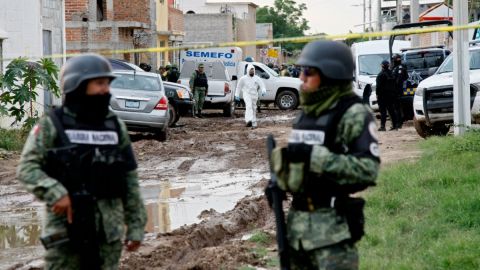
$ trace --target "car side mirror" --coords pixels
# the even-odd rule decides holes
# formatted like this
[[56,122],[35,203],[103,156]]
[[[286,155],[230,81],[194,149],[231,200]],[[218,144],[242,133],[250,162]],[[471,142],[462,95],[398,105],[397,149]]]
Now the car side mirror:
[[438,67],[432,67],[428,69],[428,75],[431,76],[438,70]]
[[233,75],[231,80],[233,81],[238,80],[238,77],[235,75]]

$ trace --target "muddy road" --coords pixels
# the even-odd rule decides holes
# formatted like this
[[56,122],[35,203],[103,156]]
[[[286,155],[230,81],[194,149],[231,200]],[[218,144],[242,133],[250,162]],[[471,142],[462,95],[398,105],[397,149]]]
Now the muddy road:
[[[225,118],[214,111],[208,112],[205,119],[181,118],[178,127],[170,129],[168,142],[158,142],[149,134],[130,134],[139,165],[140,185],[149,217],[146,229],[147,233],[145,244],[137,253],[123,255],[122,269],[237,269],[243,266],[254,266],[260,268],[275,268],[274,220],[262,195],[264,186],[269,176],[265,145],[266,135],[273,134],[277,139],[279,145],[285,144],[292,121],[298,111],[263,110],[259,115],[259,127],[253,130],[244,126],[243,111],[237,112],[236,118]],[[19,157],[18,153],[0,152],[0,269],[34,269],[42,265],[41,257],[43,250],[38,241],[44,209],[42,204],[26,193],[15,178],[15,170]],[[410,122],[403,129],[379,134],[383,166],[401,160],[413,160],[420,155],[414,144],[419,138]],[[247,239],[259,232],[265,236],[261,244]]]

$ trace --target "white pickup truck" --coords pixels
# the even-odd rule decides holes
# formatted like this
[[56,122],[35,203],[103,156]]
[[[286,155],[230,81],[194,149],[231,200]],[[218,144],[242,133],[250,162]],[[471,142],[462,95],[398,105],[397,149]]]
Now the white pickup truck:
[[[453,97],[454,93],[453,88],[453,55],[449,55],[435,73],[435,74],[420,82],[415,93],[413,104],[414,114],[414,125],[417,132],[423,138],[434,135],[447,135],[451,124],[453,124]],[[480,46],[476,45],[469,48],[470,62],[470,100],[472,123],[480,124]]]
[[[286,110],[291,109],[295,109],[299,104],[299,92],[302,82],[297,78],[283,77],[262,63],[241,61],[243,53],[240,47],[225,47],[223,48],[215,48],[188,50],[181,52],[181,69],[183,74],[184,65],[194,62],[198,63],[201,62],[208,63],[217,61],[222,62],[227,72],[226,74],[230,75],[225,82],[228,83],[230,91],[234,92],[237,80],[246,74],[246,68],[247,64],[252,64],[255,68],[256,75],[263,79],[267,92],[265,96],[260,97],[260,101],[265,104],[274,103],[278,108]],[[215,101],[214,97],[211,102]]]
[[[208,93],[205,98],[204,109],[222,109],[224,116],[231,117],[234,113],[235,107],[234,96],[235,88],[227,69],[221,61],[214,62],[204,62],[204,72],[206,73],[208,81]],[[190,78],[197,68],[198,63],[194,61],[185,61],[182,65],[178,83],[189,86]]]

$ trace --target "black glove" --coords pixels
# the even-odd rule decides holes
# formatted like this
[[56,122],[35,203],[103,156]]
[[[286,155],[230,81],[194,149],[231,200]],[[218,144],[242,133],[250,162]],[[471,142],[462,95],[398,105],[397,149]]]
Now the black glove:
[[287,157],[289,162],[295,163],[300,162],[305,162],[303,163],[308,164],[310,163],[312,148],[313,150],[313,146],[301,143],[295,143],[293,144],[288,144],[287,151]]

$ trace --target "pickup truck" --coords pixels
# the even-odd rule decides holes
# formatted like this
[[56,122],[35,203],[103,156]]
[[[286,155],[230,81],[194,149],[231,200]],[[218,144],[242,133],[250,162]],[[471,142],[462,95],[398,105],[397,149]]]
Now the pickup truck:
[[[214,62],[202,62],[204,65],[204,70],[208,79],[208,92],[205,99],[204,108],[207,109],[219,109],[223,110],[223,115],[229,117],[233,116],[235,110],[234,93],[234,84],[224,65],[221,61],[216,61]],[[190,77],[197,68],[198,62],[192,61],[185,61],[182,66],[178,83],[187,86],[189,86]]]
[[[445,135],[449,132],[450,126],[453,122],[453,56],[449,55],[435,73],[435,74],[420,82],[415,93],[413,102],[414,112],[414,125],[417,132],[423,138],[434,135]],[[480,124],[480,46],[474,46],[469,47],[470,61],[470,105],[471,109],[472,123]]]

